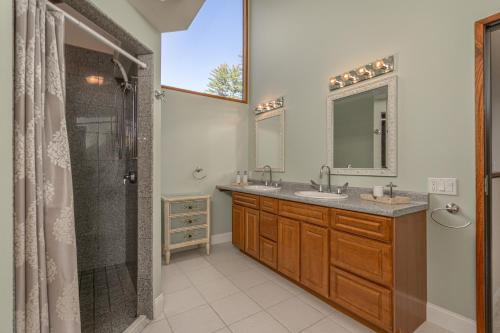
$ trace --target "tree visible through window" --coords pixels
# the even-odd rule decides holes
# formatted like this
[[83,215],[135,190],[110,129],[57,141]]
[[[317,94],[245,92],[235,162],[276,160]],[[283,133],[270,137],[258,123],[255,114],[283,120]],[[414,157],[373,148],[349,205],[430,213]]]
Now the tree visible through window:
[[245,13],[247,0],[206,0],[188,30],[162,34],[161,79],[162,85],[168,89],[172,89],[245,101],[246,97],[245,66],[246,56],[245,52],[246,24]]

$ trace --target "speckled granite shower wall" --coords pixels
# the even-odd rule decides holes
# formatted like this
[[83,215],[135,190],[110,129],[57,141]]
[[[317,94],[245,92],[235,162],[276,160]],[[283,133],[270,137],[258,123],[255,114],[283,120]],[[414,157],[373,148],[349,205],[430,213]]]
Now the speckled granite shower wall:
[[[119,159],[116,147],[114,120],[117,114],[122,108],[122,95],[114,78],[122,76],[111,62],[111,55],[66,45],[66,110],[73,178],[78,261],[78,269],[81,271],[128,262],[129,269],[136,270],[137,258],[137,184],[123,184],[123,176],[130,170],[137,170],[136,160]],[[89,84],[86,79],[90,76],[102,77],[102,84]],[[121,56],[120,59],[126,69],[134,67]],[[128,103],[130,112],[131,99]]]

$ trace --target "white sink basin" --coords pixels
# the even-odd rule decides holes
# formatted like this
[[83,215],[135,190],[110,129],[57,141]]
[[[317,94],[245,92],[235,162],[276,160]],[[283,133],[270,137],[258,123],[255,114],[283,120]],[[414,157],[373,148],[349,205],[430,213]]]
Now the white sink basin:
[[310,198],[321,199],[344,199],[348,198],[348,194],[339,194],[326,192],[310,191],[299,191],[294,194],[297,196]]
[[243,187],[246,188],[244,189],[259,191],[267,192],[272,191],[277,191],[281,189],[280,187],[276,187],[261,185],[248,185]]

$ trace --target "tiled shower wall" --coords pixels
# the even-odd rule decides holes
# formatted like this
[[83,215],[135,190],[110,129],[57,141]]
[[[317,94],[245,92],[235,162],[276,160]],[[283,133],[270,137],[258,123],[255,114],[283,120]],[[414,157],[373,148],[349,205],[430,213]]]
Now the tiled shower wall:
[[[113,121],[117,113],[122,111],[122,94],[114,77],[121,77],[121,73],[111,62],[111,55],[67,45],[65,49],[66,61],[66,105],[67,121],[73,177],[78,263],[79,272],[122,263],[129,263],[129,270],[135,271],[137,262],[137,184],[123,184],[123,176],[130,170],[137,170],[137,160],[119,159],[115,136],[116,130]],[[129,73],[136,75],[136,67],[122,57],[118,58]],[[102,77],[102,84],[89,84],[86,79],[91,76]],[[131,102],[129,94],[127,105],[130,113]]]

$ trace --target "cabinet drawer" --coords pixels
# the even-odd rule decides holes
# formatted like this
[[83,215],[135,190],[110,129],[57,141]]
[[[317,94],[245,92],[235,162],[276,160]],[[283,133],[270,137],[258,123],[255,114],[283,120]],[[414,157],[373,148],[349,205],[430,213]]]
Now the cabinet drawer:
[[378,326],[387,331],[392,331],[392,291],[381,286],[363,279],[334,267],[331,267],[330,274],[331,281],[330,288],[330,296],[333,301],[366,320]]
[[330,244],[331,256],[331,263],[350,272],[357,274],[376,282],[391,286],[393,273],[392,252],[392,246],[389,244],[333,230],[331,230]]
[[242,206],[255,209],[259,209],[259,196],[244,193],[234,192],[233,191],[232,196],[233,204]]
[[261,211],[260,214],[260,235],[269,239],[273,241],[277,241],[277,216],[272,214],[271,214]]
[[264,211],[274,214],[278,214],[278,199],[271,198],[262,196],[260,198],[260,208],[263,212]]
[[363,236],[370,238],[390,242],[392,239],[392,220],[391,218],[368,214],[349,211],[339,210],[332,209],[330,213],[331,217],[331,226],[338,230]]
[[198,228],[200,229],[196,229],[187,231],[175,232],[170,235],[170,243],[172,244],[176,244],[207,238],[207,229],[205,228]]
[[200,225],[208,223],[207,222],[207,216],[205,215],[195,215],[193,216],[184,216],[171,218],[171,230],[182,228],[191,227]]
[[263,237],[260,237],[260,261],[275,269],[277,268],[277,247],[276,242],[271,241]]
[[207,200],[202,199],[202,200],[177,201],[170,203],[170,215],[183,214],[191,213],[196,212],[202,212],[207,211]]
[[313,205],[281,200],[279,200],[279,215],[293,219],[307,222],[315,224],[322,226],[328,226],[328,208]]

